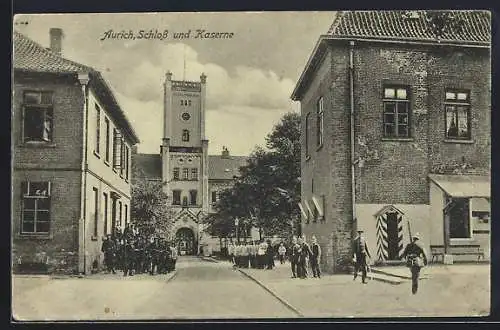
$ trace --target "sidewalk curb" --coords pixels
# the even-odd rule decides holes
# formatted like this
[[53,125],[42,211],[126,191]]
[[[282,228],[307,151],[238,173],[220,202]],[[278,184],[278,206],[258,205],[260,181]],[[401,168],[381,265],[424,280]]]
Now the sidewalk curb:
[[304,317],[304,315],[298,310],[285,300],[279,296],[273,291],[263,284],[263,283],[256,279],[252,276],[239,268],[235,268],[242,274],[256,283],[270,294],[277,299],[289,309],[295,313],[300,317]]

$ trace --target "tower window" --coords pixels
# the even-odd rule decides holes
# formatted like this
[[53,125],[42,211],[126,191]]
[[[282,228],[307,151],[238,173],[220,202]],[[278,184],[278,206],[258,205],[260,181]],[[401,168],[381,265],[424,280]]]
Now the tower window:
[[176,166],[173,170],[173,179],[175,180],[179,180],[180,173],[180,169],[177,167]]
[[187,142],[188,142],[190,138],[189,134],[189,130],[184,129],[182,132],[182,141]]
[[188,180],[189,178],[189,169],[187,168],[183,168],[183,180]]
[[190,204],[193,205],[197,205],[197,190],[190,190]]
[[198,168],[192,168],[191,171],[191,180],[198,180]]
[[172,203],[174,205],[180,205],[181,203],[181,190],[173,190],[173,194]]

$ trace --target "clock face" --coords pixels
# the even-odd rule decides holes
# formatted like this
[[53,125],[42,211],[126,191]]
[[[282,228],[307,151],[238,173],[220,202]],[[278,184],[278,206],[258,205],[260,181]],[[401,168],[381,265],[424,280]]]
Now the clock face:
[[182,119],[186,121],[190,119],[190,114],[186,112],[182,114]]

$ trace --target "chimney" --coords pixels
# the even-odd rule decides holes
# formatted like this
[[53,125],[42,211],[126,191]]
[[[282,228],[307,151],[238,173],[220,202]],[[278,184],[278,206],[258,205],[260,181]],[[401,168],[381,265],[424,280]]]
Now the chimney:
[[50,32],[50,50],[60,56],[62,55],[62,40],[64,36],[63,34],[63,30],[60,28],[51,28],[49,34]]
[[221,153],[222,158],[230,158],[229,155],[230,157],[229,151],[224,145],[222,149],[222,155]]

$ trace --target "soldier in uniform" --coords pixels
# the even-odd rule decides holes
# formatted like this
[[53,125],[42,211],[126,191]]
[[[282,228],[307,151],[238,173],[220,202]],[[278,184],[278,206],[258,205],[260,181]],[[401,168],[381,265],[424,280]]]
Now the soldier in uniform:
[[319,279],[321,274],[320,272],[319,263],[321,256],[321,249],[319,245],[315,236],[313,236],[312,239],[311,252],[311,256],[310,260],[313,276],[314,277],[318,277]]
[[358,232],[358,236],[354,239],[353,244],[353,260],[355,264],[354,275],[353,280],[356,280],[360,268],[362,272],[362,283],[366,285],[367,270],[368,266],[367,261],[367,257],[371,259],[371,256],[367,245],[366,240],[363,236],[363,230],[359,229]]
[[114,242],[112,239],[110,234],[106,235],[104,239],[101,250],[104,254],[104,261],[106,265],[107,269],[108,272],[112,272],[114,274],[116,273],[115,268],[115,261],[116,247]]
[[267,240],[266,257],[267,265],[266,269],[272,270],[274,266],[274,249],[272,245],[270,240]]
[[132,276],[134,275],[135,261],[135,248],[134,243],[135,242],[126,240],[124,246],[123,260],[124,264],[124,276],[128,276],[126,275]]
[[293,235],[292,242],[290,249],[290,258],[291,264],[292,276],[293,278],[297,278],[298,271],[297,268],[298,263],[299,259],[299,251],[300,247],[298,244],[297,237]]
[[154,275],[155,271],[159,272],[161,255],[161,252],[158,238],[156,236],[153,241],[150,245],[150,256],[151,262],[150,275]]
[[418,290],[418,283],[420,271],[422,267],[426,266],[428,262],[427,255],[423,246],[419,243],[420,236],[417,232],[413,237],[413,241],[406,246],[404,250],[402,255],[402,259],[407,258],[407,266],[410,268],[412,276],[412,293],[416,294]]
[[235,265],[234,253],[235,247],[233,243],[231,241],[228,246],[228,255],[233,265]]

